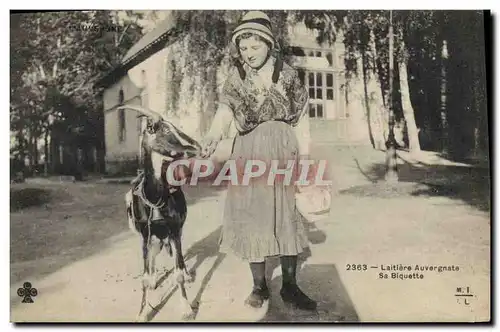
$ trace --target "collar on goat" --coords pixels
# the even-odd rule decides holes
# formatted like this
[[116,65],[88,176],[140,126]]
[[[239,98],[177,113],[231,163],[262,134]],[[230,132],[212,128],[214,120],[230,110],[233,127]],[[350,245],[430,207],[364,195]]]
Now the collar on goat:
[[[158,201],[155,203],[151,202],[146,196],[145,191],[144,181],[145,183],[145,177],[144,173],[139,174],[140,179],[139,182],[134,188],[132,192],[132,193],[140,198],[148,207],[153,208],[159,209],[163,208],[166,204],[166,203],[163,199],[163,197],[160,197]],[[174,191],[177,190],[176,188]],[[169,192],[172,193],[172,191]]]

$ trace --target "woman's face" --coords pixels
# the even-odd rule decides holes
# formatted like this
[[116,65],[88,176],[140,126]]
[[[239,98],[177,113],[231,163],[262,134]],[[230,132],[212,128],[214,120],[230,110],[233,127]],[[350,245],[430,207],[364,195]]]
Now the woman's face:
[[242,58],[250,67],[255,68],[260,68],[264,63],[267,59],[269,48],[267,44],[259,38],[253,35],[252,37],[240,40],[239,47]]

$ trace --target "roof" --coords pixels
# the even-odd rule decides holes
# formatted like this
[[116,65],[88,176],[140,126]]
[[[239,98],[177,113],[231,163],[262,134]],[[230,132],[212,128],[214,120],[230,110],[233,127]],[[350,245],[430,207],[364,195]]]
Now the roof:
[[126,75],[127,71],[132,68],[177,39],[176,37],[182,32],[178,30],[174,20],[170,16],[168,18],[158,23],[153,30],[144,35],[140,40],[129,49],[121,61],[119,65],[109,72],[104,75],[97,83],[97,85],[105,88],[108,87],[117,81],[122,77]]
[[124,57],[121,62],[123,64],[127,62],[143,49],[153,42],[158,39],[166,32],[170,30],[175,27],[175,23],[171,17],[168,18],[158,23],[153,30],[149,32],[145,35],[135,44],[129,49]]

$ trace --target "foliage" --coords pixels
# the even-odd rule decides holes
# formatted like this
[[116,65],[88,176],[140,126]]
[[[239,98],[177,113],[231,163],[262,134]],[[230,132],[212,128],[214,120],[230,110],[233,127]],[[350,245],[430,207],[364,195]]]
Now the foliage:
[[[72,11],[68,12],[44,12],[28,14],[11,14],[11,131],[15,132],[20,141],[28,132],[31,140],[37,140],[42,133],[52,130],[51,122],[67,129],[66,135],[74,136],[75,132],[85,131],[89,137],[94,136],[102,130],[100,90],[94,85],[101,76],[117,66],[126,52],[141,36],[141,27],[136,24],[138,16],[129,12],[129,16],[119,17],[117,11]],[[24,150],[25,145],[18,141],[19,149]]]
[[[451,86],[445,92],[450,102],[445,111],[455,125],[450,127],[457,139],[452,139],[445,144],[454,145],[463,140],[470,142],[479,140],[484,150],[487,143],[486,106],[485,97],[484,14],[480,11],[398,11],[393,11],[394,40],[395,82],[399,80],[398,68],[397,64],[404,61],[408,64],[408,84],[418,126],[427,131],[441,131],[446,130],[440,126],[440,102],[443,97],[440,91],[441,74],[443,70],[451,75],[448,80]],[[388,41],[389,11],[353,10],[351,11],[301,11],[296,16],[310,28],[318,31],[318,42],[331,45],[341,33],[344,37],[345,52],[345,70],[347,82],[358,75],[361,69],[357,67],[359,56],[365,57],[367,64],[376,64],[372,67],[364,68],[368,74],[375,74],[382,88],[384,99],[387,99],[388,86],[389,48]],[[448,43],[449,60],[442,61],[443,40]],[[395,84],[395,106],[401,108],[399,84]],[[427,147],[436,148],[442,134],[435,134],[431,139],[434,143]],[[471,151],[472,147],[468,147],[458,144],[455,150]],[[373,33],[374,48],[370,46],[370,33]],[[466,85],[458,82],[475,82]],[[401,117],[401,109],[396,109]]]

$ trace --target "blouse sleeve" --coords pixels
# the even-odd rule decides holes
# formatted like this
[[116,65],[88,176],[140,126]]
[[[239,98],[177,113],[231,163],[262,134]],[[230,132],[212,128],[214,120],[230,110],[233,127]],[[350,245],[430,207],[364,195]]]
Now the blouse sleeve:
[[238,87],[238,83],[236,79],[235,73],[233,70],[227,78],[219,95],[218,106],[209,131],[207,136],[215,140],[220,140],[229,137],[234,137],[235,131],[239,131],[241,130],[235,118],[235,114],[240,110],[242,103],[242,99]]
[[237,88],[237,84],[236,84],[234,72],[229,75],[229,76],[224,83],[221,93],[219,97],[219,102],[228,106],[232,110],[236,109],[241,103],[241,97]]
[[226,105],[232,114],[233,124],[239,132],[243,130],[242,126],[245,122],[245,113],[248,108],[248,104],[243,95],[241,84],[237,72],[233,71],[224,84],[219,99],[219,103],[222,105]]

